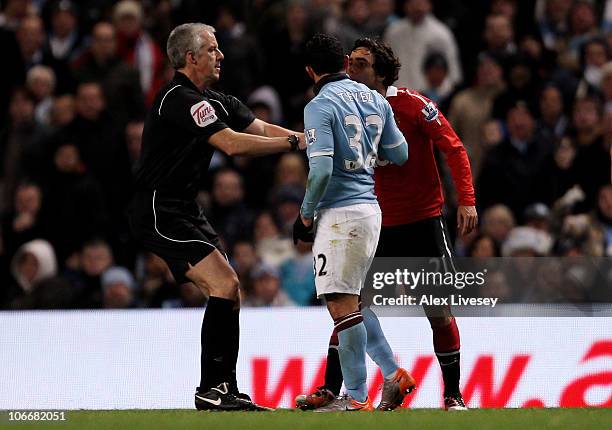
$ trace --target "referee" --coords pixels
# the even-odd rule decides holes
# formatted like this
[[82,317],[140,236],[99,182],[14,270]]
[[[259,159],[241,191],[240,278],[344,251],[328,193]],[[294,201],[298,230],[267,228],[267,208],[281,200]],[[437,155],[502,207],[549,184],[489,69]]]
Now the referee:
[[215,148],[229,155],[262,155],[304,148],[303,135],[256,119],[251,111],[236,98],[210,89],[219,79],[223,55],[218,46],[213,27],[200,23],[188,23],[175,27],[167,40],[167,55],[176,72],[173,80],[160,90],[145,121],[141,156],[135,168],[136,191],[129,209],[130,228],[134,237],[147,249],[165,260],[178,283],[193,282],[209,298],[202,325],[201,381],[195,395],[195,407],[200,410],[253,410],[264,409],[251,402],[248,395],[239,393],[236,381],[236,367],[239,343],[239,281],[220,245],[218,237],[195,200],[202,172],[207,172]]

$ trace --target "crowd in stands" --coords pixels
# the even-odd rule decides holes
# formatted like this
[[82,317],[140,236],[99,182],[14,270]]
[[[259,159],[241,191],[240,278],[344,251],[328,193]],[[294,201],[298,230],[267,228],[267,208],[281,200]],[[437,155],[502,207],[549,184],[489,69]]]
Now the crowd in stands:
[[[304,43],[317,31],[338,35],[348,53],[355,39],[366,36],[385,39],[403,63],[396,86],[416,89],[437,103],[463,141],[470,158],[480,218],[479,229],[466,237],[454,237],[457,255],[477,257],[516,256],[612,256],[612,195],[610,156],[612,141],[612,1],[576,0],[208,0],[204,1],[136,0],[2,0],[0,16],[0,42],[3,58],[0,96],[0,309],[35,309],[185,307],[203,306],[207,298],[192,284],[176,285],[163,260],[142,250],[130,236],[125,211],[132,192],[131,167],[138,158],[144,119],[158,89],[174,76],[165,56],[165,41],[176,24],[197,21],[213,24],[224,59],[218,88],[243,100],[260,119],[300,131],[304,106],[314,94],[303,64]],[[289,153],[259,158],[229,158],[217,151],[198,197],[242,282],[243,306],[317,305],[310,245],[293,246],[290,233],[303,197],[309,167],[304,154]],[[453,227],[456,205],[452,182],[441,155],[439,169],[446,190],[445,216]]]

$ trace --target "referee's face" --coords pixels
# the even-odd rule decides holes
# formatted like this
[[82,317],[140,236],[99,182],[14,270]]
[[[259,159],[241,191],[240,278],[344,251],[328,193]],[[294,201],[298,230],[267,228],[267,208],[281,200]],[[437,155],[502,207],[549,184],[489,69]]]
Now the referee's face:
[[203,32],[202,35],[203,44],[199,51],[194,56],[196,61],[195,66],[197,74],[202,78],[206,86],[216,83],[220,79],[221,61],[223,60],[224,56],[220,50],[215,35],[209,32]]

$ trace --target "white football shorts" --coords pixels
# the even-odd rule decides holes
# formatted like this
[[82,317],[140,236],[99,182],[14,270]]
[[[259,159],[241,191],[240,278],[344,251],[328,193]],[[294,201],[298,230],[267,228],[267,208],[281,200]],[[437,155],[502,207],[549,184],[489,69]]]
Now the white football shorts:
[[316,231],[313,249],[316,291],[319,298],[324,294],[339,293],[358,295],[363,287],[367,273],[372,263],[376,250],[380,234],[382,218],[379,206],[375,204],[360,204],[343,207],[323,209],[318,212]]

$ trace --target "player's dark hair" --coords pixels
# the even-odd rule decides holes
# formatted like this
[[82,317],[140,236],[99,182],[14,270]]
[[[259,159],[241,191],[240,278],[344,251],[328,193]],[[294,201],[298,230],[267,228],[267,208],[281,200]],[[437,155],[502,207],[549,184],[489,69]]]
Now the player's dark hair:
[[305,57],[306,65],[310,66],[317,75],[340,72],[343,68],[344,64],[344,51],[340,41],[335,37],[319,33],[313,36],[307,43],[305,47]]
[[358,48],[367,48],[374,55],[374,62],[373,67],[376,75],[384,77],[383,84],[386,87],[390,86],[397,80],[401,64],[398,59],[394,54],[391,48],[382,41],[369,38],[360,38],[355,41],[352,49],[353,51]]

